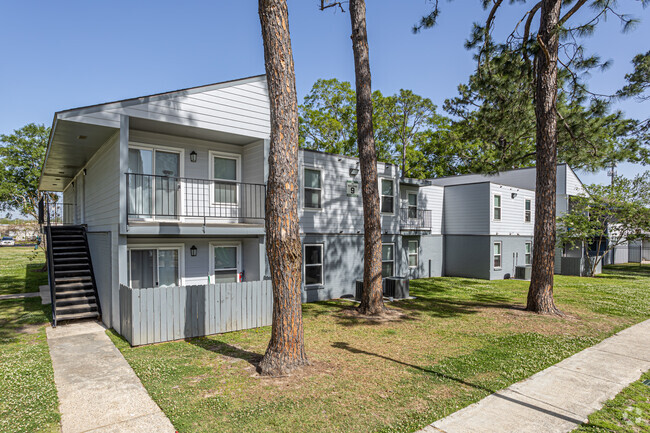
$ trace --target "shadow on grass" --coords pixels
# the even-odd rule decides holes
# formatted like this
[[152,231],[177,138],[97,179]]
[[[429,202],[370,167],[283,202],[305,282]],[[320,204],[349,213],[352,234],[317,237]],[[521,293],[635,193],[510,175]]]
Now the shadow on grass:
[[[333,342],[332,347],[339,349],[348,351],[354,354],[361,354],[379,358],[417,370],[423,373],[433,375],[443,379],[449,380],[468,387],[482,391],[488,394],[492,394],[496,397],[558,418],[578,424],[580,424],[584,421],[569,417],[565,415],[513,397],[504,395],[490,388],[477,384],[431,369],[404,362],[390,357],[355,348],[344,342]],[[546,406],[550,406],[547,402]]]
[[603,269],[603,273],[599,277],[617,278],[630,279],[634,279],[634,276],[639,277],[645,277],[650,278],[650,265],[645,264],[641,265],[635,263],[634,264],[606,265]]
[[34,328],[51,322],[51,307],[48,305],[41,305],[41,298],[19,298],[21,299],[0,300],[0,345],[13,343],[18,341],[21,334],[34,332]]
[[261,360],[263,355],[253,352],[251,352],[212,338],[200,337],[196,338],[185,339],[188,343],[200,348],[216,353],[228,358],[236,358],[244,360],[254,366],[257,371],[258,369],[258,365]]

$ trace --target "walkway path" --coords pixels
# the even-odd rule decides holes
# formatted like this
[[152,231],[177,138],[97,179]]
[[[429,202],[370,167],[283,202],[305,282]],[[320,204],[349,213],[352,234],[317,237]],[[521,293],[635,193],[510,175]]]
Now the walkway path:
[[15,299],[27,298],[40,296],[40,293],[36,292],[35,292],[30,293],[11,294],[5,295],[0,295],[0,300]]
[[173,426],[160,409],[152,400],[127,362],[105,333],[105,328],[97,322],[87,321],[47,329],[47,337],[54,370],[54,377],[57,388],[60,405],[62,433],[72,433],[89,432],[97,433],[118,432],[175,432]]
[[569,432],[587,420],[588,415],[600,409],[602,405],[631,383],[639,379],[642,373],[650,369],[650,319],[622,331],[594,346],[532,376],[432,424],[420,431],[425,433],[522,432],[544,433],[549,432]]

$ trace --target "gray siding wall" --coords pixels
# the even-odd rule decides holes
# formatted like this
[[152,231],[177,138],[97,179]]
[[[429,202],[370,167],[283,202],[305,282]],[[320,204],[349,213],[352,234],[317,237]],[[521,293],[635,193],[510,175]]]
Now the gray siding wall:
[[[172,237],[136,238],[130,237],[127,242],[129,247],[140,245],[172,245],[181,244],[183,248],[184,276],[183,285],[190,285],[207,284],[211,268],[210,257],[210,243],[227,242],[240,242],[240,253],[241,269],[244,273],[245,281],[260,281],[260,248],[264,249],[264,240],[257,237],[251,238],[210,238],[206,237],[196,238],[180,238]],[[190,250],[192,246],[197,246],[197,255],[192,258]]]
[[[303,286],[302,295],[303,303],[349,296],[354,296],[356,280],[363,280],[363,254],[364,248],[362,235],[340,235],[315,234],[302,236],[302,244],[322,244],[324,257],[323,270],[323,286]],[[402,240],[399,235],[385,235],[381,237],[383,243],[393,243],[395,247],[395,274],[399,276],[406,276],[407,264],[401,260]]]
[[87,173],[85,177],[85,222],[90,230],[111,230],[117,227],[119,220],[119,153],[118,136],[115,135],[92,157],[87,167]]
[[444,208],[443,233],[446,235],[486,235],[490,233],[490,202],[491,198],[490,193],[490,184],[486,182],[482,183],[446,187],[444,193]]
[[[525,263],[525,243],[534,241],[532,236],[492,236],[490,239],[490,253],[487,259],[490,270],[490,279],[495,279],[514,278],[514,272],[515,266],[523,266]],[[502,265],[501,269],[494,269],[493,264],[492,248],[494,242],[502,242]]]
[[112,257],[111,232],[88,232],[87,235],[99,298],[99,303],[102,310],[102,320],[106,326],[111,327],[112,309],[111,295],[112,287]]
[[444,275],[447,276],[490,279],[491,271],[491,251],[490,236],[482,235],[444,235]]
[[[411,279],[434,277],[439,277],[443,275],[443,236],[439,235],[426,235],[424,236],[404,236],[402,239],[402,247],[398,254],[401,256],[401,262],[404,263],[404,275]],[[418,241],[419,250],[418,259],[418,266],[414,268],[408,266],[408,240],[414,240]]]
[[[363,231],[363,219],[362,198],[360,192],[357,197],[348,197],[346,193],[346,181],[357,181],[361,187],[361,178],[360,174],[352,178],[349,173],[349,169],[357,166],[357,160],[346,157],[302,150],[300,153],[299,172],[300,193],[299,206],[300,225],[302,233],[333,233],[354,234]],[[304,210],[304,168],[312,168],[321,170],[322,194],[322,210]],[[397,167],[387,164],[380,163],[378,166],[379,178],[385,177],[394,179],[395,192],[394,201],[395,214],[382,214],[382,232],[399,233],[399,186],[397,180]]]

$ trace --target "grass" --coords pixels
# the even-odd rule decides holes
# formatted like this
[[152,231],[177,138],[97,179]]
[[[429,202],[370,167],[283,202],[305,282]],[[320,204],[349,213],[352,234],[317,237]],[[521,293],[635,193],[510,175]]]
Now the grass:
[[638,381],[629,386],[613,399],[607,402],[602,409],[589,416],[589,422],[574,430],[574,433],[595,433],[616,432],[627,433],[650,432],[650,387],[641,382],[650,380],[650,372],[648,372]]
[[16,294],[20,293],[39,292],[38,286],[47,284],[47,272],[41,272],[45,263],[45,255],[41,249],[35,251],[33,247],[1,247],[0,252],[0,295]]
[[[0,432],[60,432],[57,394],[45,331],[45,326],[49,321],[47,314],[48,308],[41,305],[40,297],[12,300],[0,300]],[[0,287],[3,291],[12,287],[20,288],[22,292],[38,291],[38,284],[42,283],[41,278],[31,276],[25,268],[40,268],[44,264],[37,261],[29,262],[29,249],[21,248],[1,248],[0,253]]]
[[306,347],[313,366],[288,377],[263,379],[256,374],[254,365],[264,352],[270,336],[270,327],[134,348],[114,333],[109,334],[138,375],[149,392],[180,432],[257,432],[261,431],[398,432],[414,431],[517,381],[521,380],[611,335],[617,331],[647,318],[650,310],[650,266],[613,266],[598,278],[556,277],[555,300],[568,317],[562,318],[531,314],[523,311],[528,283],[514,280],[488,281],[458,278],[437,278],[411,281],[411,292],[418,298],[394,303],[389,307],[398,313],[392,320],[368,321],[351,314],[354,303],[347,301],[331,301],[303,305]]

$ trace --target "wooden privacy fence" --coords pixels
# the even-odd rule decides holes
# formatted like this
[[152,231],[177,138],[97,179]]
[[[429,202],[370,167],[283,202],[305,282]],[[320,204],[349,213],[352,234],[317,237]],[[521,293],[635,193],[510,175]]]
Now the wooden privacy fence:
[[270,325],[272,320],[272,286],[270,280],[249,282],[136,289],[121,285],[119,294],[121,335],[133,346],[148,344],[253,328]]

